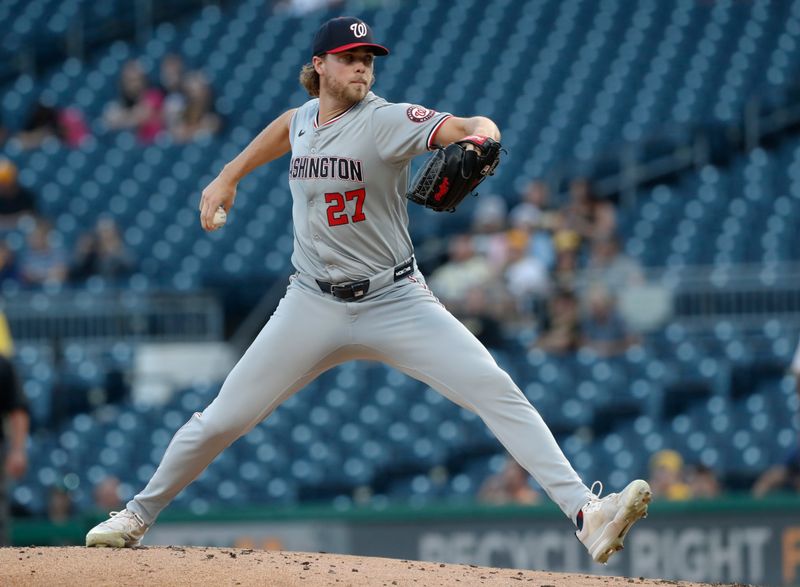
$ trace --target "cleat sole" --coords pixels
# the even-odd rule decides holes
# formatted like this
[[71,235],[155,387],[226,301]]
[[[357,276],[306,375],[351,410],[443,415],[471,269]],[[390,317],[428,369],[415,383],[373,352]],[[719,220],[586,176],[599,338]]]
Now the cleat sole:
[[[625,490],[627,505],[621,508],[596,543],[599,546],[590,550],[594,561],[605,565],[612,554],[624,549],[623,540],[635,522],[647,516],[647,508],[652,499],[652,494],[648,484],[640,480],[632,482]],[[607,536],[608,532],[616,532],[616,535]]]
[[106,535],[87,536],[86,541],[86,547],[98,547],[121,548],[125,548],[125,540],[122,536],[116,535]]

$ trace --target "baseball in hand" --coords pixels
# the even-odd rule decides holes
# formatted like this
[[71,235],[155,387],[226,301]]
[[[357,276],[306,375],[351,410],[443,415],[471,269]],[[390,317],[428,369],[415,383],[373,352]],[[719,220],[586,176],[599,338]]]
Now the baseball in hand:
[[224,208],[221,205],[216,211],[213,218],[213,224],[214,228],[219,228],[225,225],[227,218],[227,214]]

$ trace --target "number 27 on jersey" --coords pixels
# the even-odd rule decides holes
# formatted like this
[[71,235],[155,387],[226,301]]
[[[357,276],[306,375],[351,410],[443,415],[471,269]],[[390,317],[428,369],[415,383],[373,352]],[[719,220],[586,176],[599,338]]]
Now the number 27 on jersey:
[[[328,205],[327,212],[327,217],[329,226],[336,226],[364,221],[367,218],[363,212],[363,208],[365,197],[365,188],[348,191],[343,194],[339,192],[325,193],[325,201]],[[348,215],[345,211],[346,203],[355,200],[355,209],[352,215]]]

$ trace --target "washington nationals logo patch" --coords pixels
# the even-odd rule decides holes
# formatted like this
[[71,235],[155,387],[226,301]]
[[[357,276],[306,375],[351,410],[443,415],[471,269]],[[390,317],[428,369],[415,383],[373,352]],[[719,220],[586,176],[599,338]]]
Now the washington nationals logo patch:
[[407,109],[406,113],[408,118],[413,122],[417,123],[421,123],[426,121],[432,118],[436,113],[436,111],[428,109],[424,107],[417,105],[412,105]]

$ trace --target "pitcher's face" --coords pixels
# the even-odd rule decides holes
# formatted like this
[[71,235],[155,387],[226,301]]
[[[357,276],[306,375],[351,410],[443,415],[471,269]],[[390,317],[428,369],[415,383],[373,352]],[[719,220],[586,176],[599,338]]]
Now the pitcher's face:
[[369,91],[374,80],[374,54],[367,48],[360,47],[355,49],[334,54],[327,54],[322,58],[315,58],[315,65],[320,76],[320,85],[321,91],[326,93],[338,101],[348,103],[354,103],[363,99]]

